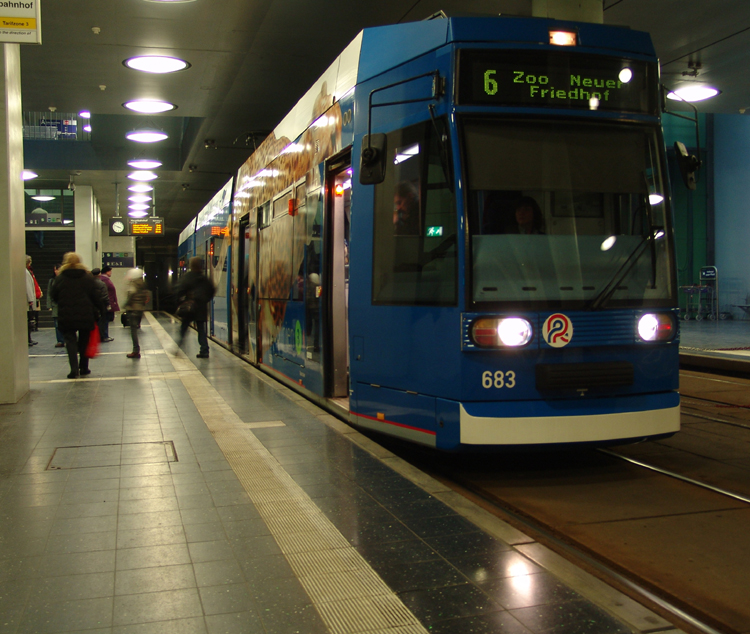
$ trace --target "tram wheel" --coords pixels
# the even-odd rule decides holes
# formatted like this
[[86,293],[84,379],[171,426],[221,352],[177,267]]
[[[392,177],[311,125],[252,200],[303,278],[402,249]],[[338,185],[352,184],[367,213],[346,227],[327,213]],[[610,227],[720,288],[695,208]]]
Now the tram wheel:
[[695,318],[697,322],[698,321],[702,321],[703,320],[703,316],[700,314],[696,314]]

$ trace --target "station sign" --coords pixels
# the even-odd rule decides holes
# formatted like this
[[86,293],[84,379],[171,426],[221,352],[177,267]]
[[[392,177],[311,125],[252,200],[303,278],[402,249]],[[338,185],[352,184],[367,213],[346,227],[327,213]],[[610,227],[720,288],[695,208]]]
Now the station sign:
[[0,42],[5,43],[36,44],[41,44],[41,15],[40,6],[41,0],[0,0]]
[[104,252],[102,255],[102,267],[107,266],[114,268],[135,268],[135,254],[132,252]]

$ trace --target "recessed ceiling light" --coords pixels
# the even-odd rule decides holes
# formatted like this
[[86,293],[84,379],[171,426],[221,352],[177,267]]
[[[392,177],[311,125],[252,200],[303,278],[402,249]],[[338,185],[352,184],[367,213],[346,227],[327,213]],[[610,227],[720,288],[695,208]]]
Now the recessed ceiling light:
[[52,196],[39,195],[30,197],[34,200],[41,202],[48,202],[53,200],[56,198],[53,196]]
[[158,168],[163,164],[160,161],[151,159],[133,159],[135,160],[128,161],[128,165],[134,168],[144,170],[148,170]]
[[154,188],[150,185],[143,183],[134,185],[128,187],[128,190],[132,192],[141,193],[153,191]]
[[721,91],[712,87],[703,85],[692,85],[679,88],[667,94],[668,99],[691,102],[701,101],[718,95]]
[[167,139],[168,135],[162,131],[154,130],[138,130],[130,132],[126,135],[126,139],[142,143],[151,143],[161,141]]
[[153,100],[134,100],[132,101],[126,102],[122,105],[128,109],[136,112],[150,114],[161,113],[177,109],[176,105],[168,102]]
[[152,200],[152,197],[144,194],[140,194],[138,195],[131,196],[127,199],[134,203],[144,203],[148,202]]
[[80,117],[85,119],[89,119],[91,117],[91,113],[88,111],[81,111],[79,114]]
[[22,179],[24,180],[28,180],[33,179],[38,177],[38,174],[34,173],[33,171],[27,170],[23,170],[22,175]]
[[83,128],[84,131],[89,133],[92,132],[92,127],[89,125],[85,125]]
[[148,211],[142,211],[132,210],[127,213],[131,217],[138,218],[142,218],[148,216]]
[[143,204],[131,204],[130,206],[129,204],[129,209],[135,211],[146,211],[149,209],[149,205]]
[[180,71],[189,68],[190,64],[186,61],[181,59],[167,56],[154,56],[139,56],[127,59],[123,63],[126,67],[144,72],[155,73],[170,73]]
[[144,182],[153,180],[158,178],[158,176],[152,172],[139,170],[132,173],[128,175],[128,179]]

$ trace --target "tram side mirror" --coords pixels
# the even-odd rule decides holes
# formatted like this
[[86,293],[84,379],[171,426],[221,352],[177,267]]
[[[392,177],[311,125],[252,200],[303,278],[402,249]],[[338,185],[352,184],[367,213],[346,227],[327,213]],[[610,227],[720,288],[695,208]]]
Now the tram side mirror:
[[689,154],[685,145],[677,140],[674,145],[677,162],[684,184],[689,190],[696,190],[696,183],[695,172],[700,168],[700,160],[695,156]]
[[385,177],[386,163],[386,134],[379,134],[365,135],[363,139],[360,160],[360,165],[359,178],[360,184],[367,185],[383,183]]

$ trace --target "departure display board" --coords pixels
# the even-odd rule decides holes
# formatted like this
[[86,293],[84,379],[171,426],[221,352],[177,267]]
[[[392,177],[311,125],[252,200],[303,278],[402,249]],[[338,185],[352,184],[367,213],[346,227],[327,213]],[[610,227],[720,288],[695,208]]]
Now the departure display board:
[[152,217],[147,217],[140,219],[130,219],[130,235],[135,236],[162,235],[164,231],[163,220],[162,218]]
[[580,54],[568,51],[523,51],[464,49],[459,52],[458,73],[458,100],[461,105],[489,105],[567,108],[629,112],[658,115],[658,70],[656,64],[637,60]]

